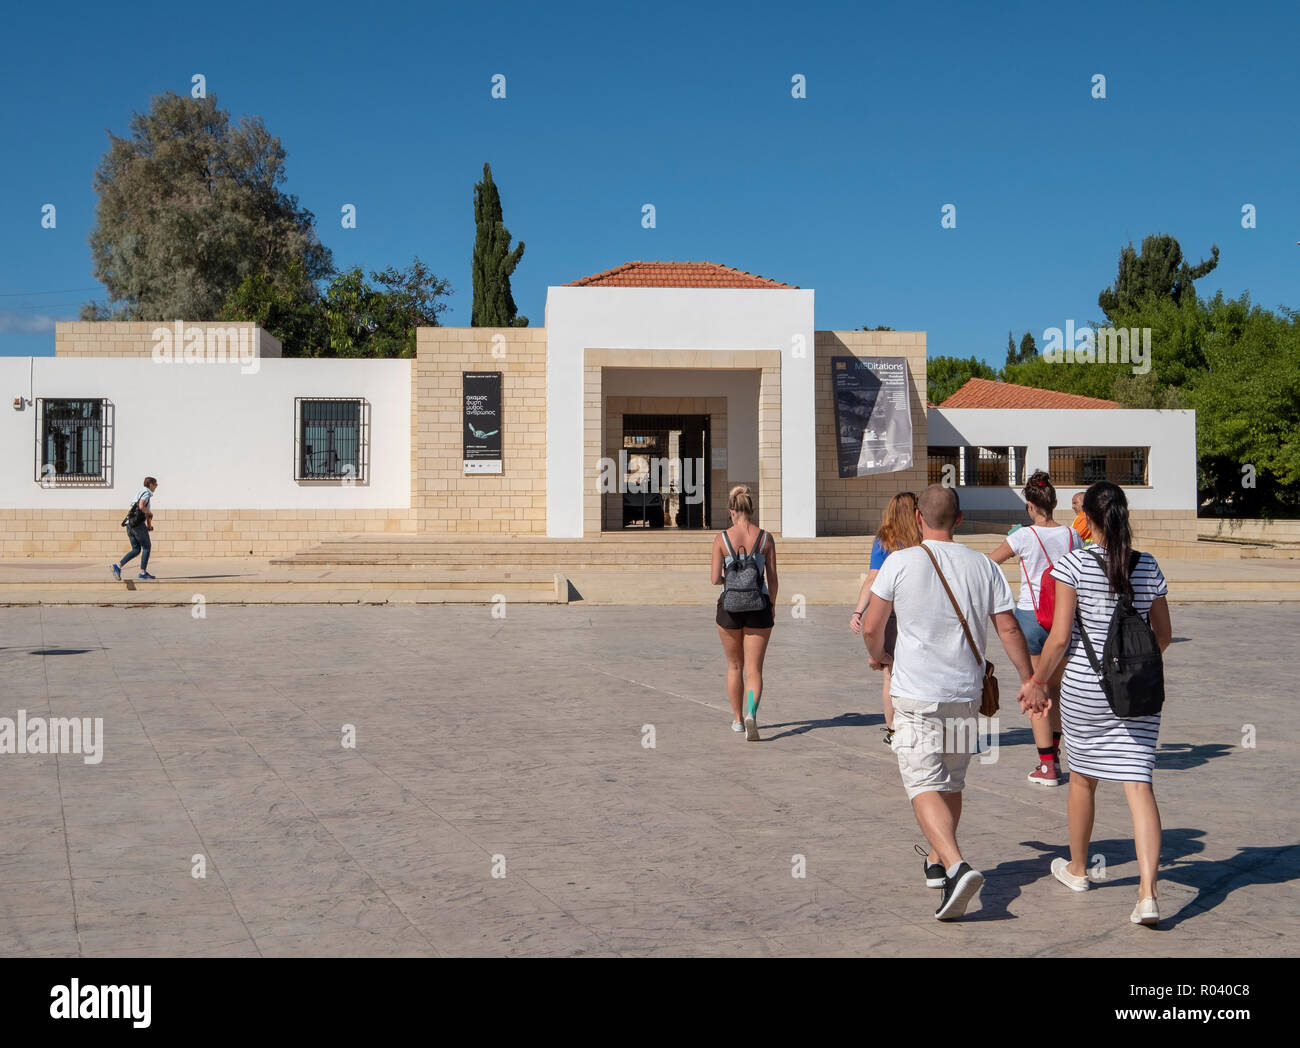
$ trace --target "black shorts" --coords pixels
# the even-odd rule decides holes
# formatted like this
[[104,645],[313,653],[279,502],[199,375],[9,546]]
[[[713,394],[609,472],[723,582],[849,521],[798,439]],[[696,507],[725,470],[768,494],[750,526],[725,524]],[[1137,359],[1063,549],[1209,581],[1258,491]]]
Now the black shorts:
[[774,611],[770,600],[765,594],[765,607],[760,610],[745,612],[730,612],[723,609],[721,596],[719,597],[715,622],[719,626],[727,630],[754,629],[763,629],[772,628],[774,624]]

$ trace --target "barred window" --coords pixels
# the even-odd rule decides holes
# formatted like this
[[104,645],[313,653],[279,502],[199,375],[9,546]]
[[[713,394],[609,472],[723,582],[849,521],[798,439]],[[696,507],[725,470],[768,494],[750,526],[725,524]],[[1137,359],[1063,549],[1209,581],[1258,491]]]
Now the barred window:
[[1049,470],[1054,486],[1086,486],[1101,481],[1107,481],[1123,486],[1148,486],[1149,447],[1050,447],[1049,452]]
[[948,446],[930,446],[928,450],[928,484],[933,485],[946,483],[953,485],[960,483],[960,448]]
[[55,399],[40,398],[36,400],[36,447],[35,480],[45,487],[67,485],[96,486],[111,485],[111,449],[112,407],[107,400],[100,398]]
[[295,479],[301,481],[338,481],[357,483],[368,483],[369,445],[369,404],[362,398],[296,398],[295,403]]

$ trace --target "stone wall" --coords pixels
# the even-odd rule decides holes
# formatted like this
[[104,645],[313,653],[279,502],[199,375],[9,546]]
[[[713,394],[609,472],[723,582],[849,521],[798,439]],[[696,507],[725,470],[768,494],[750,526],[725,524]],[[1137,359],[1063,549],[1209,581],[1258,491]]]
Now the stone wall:
[[[174,328],[174,322],[153,321],[149,322],[56,322],[55,357],[151,357],[155,344],[154,333],[159,327]],[[258,358],[281,358],[282,344],[267,332],[248,322],[193,321],[186,322],[186,326],[200,326],[206,328],[234,329],[240,332],[248,331],[249,335],[240,338],[250,338]]]
[[[152,539],[154,557],[280,556],[290,554],[326,539],[352,535],[415,534],[414,512],[400,509],[274,510],[168,509],[162,506],[156,511]],[[126,512],[125,506],[118,510],[68,509],[0,509],[0,557],[67,555],[105,558],[105,564],[124,555],[131,546],[121,522]]]
[[[927,460],[928,446],[925,400],[927,378],[925,332],[851,332],[819,331],[815,334],[817,462],[817,535],[873,535],[877,530],[890,497],[908,489],[917,493],[927,486]],[[909,470],[858,478],[839,478],[831,361],[834,356],[868,356],[901,357],[907,360],[910,378],[910,406],[913,435],[913,466]]]
[[[420,532],[544,534],[546,525],[546,332],[544,328],[418,328],[412,387],[412,500]],[[502,371],[502,402],[503,474],[463,475],[463,372]]]

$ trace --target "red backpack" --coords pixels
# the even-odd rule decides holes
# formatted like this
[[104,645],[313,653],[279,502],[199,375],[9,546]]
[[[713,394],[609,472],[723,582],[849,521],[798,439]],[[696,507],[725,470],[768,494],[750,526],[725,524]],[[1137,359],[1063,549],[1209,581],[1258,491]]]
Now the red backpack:
[[[1039,582],[1039,599],[1034,603],[1034,592],[1026,571],[1026,582],[1030,589],[1031,601],[1034,605],[1037,620],[1042,627],[1050,633],[1053,622],[1055,603],[1055,581],[1051,574],[1053,563],[1036,531],[1031,526],[1031,530],[1048,560],[1048,568],[1044,570]],[[1070,550],[1072,550],[1075,534],[1073,528],[1069,528],[1070,541]]]

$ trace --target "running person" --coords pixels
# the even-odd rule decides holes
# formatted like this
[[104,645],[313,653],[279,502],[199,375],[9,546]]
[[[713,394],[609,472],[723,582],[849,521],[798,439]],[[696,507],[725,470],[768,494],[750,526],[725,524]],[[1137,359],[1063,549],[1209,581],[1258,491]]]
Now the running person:
[[1162,652],[1168,648],[1172,634],[1165,579],[1151,554],[1141,553],[1131,571],[1131,535],[1127,499],[1119,486],[1101,481],[1086,491],[1082,507],[1097,545],[1067,553],[1052,570],[1058,585],[1053,628],[1040,657],[1038,673],[1020,692],[1036,704],[1046,692],[1044,682],[1064,663],[1060,692],[1070,778],[1069,807],[1070,860],[1058,857],[1051,862],[1053,876],[1075,891],[1088,890],[1087,862],[1095,812],[1095,793],[1100,780],[1121,782],[1131,811],[1139,872],[1138,902],[1129,918],[1133,924],[1158,924],[1157,879],[1162,828],[1152,783],[1161,715],[1122,719],[1114,714],[1088,657],[1075,621],[1076,604],[1094,651],[1101,652],[1119,593],[1129,597],[1135,609],[1148,621]]
[[[1031,525],[1015,530],[989,557],[999,565],[1014,555],[1019,558],[1022,576],[1015,617],[1025,636],[1031,660],[1037,673],[1040,656],[1049,632],[1038,621],[1037,610],[1041,600],[1039,590],[1043,573],[1069,551],[1081,545],[1081,541],[1073,528],[1066,528],[1052,518],[1058,498],[1047,472],[1039,470],[1030,476],[1022,492]],[[1062,785],[1059,748],[1062,735],[1059,704],[1059,682],[1047,680],[1053,704],[1048,717],[1031,717],[1030,721],[1038,754],[1037,766],[1027,776],[1031,784],[1052,787]]]
[[[726,543],[738,555],[754,550],[766,604],[762,610],[735,613],[724,610],[720,593],[715,620],[727,663],[727,692],[733,715],[732,731],[746,732],[748,741],[759,742],[756,716],[763,689],[762,669],[774,619],[773,609],[777,598],[778,580],[774,539],[753,522],[753,494],[746,485],[733,487],[729,495],[730,527],[715,537],[712,550],[711,582],[716,586],[723,583],[726,566],[733,560]],[[742,711],[742,692],[745,688],[747,703]]]
[[127,527],[128,538],[131,543],[131,550],[117,562],[110,566],[115,578],[121,580],[121,569],[135,557],[141,555],[140,572],[137,579],[151,581],[156,579],[147,571],[151,548],[151,542],[149,532],[153,531],[151,501],[158,484],[156,478],[148,476],[143,480],[143,487],[136,499],[136,505],[144,516],[136,527]]

